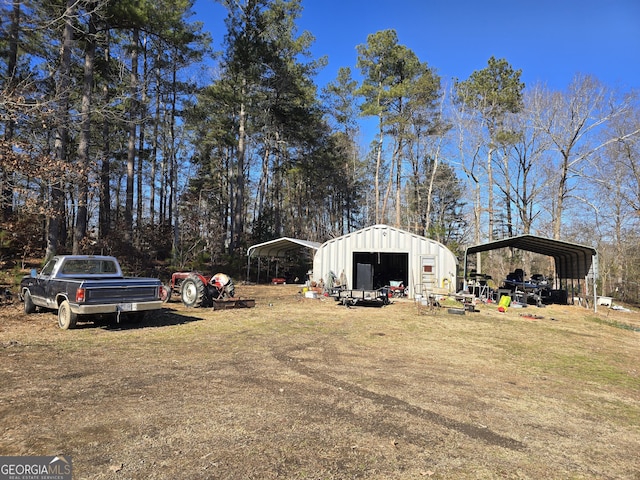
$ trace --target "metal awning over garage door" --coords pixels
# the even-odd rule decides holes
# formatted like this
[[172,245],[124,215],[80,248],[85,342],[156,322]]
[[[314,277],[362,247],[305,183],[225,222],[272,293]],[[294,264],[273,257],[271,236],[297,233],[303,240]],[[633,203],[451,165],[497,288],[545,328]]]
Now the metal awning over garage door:
[[596,279],[598,274],[596,249],[592,247],[533,235],[522,235],[477,245],[467,248],[465,252],[464,265],[464,276],[465,282],[467,275],[467,257],[471,254],[504,248],[515,248],[548,256],[553,258],[555,263],[556,277],[561,280],[574,280],[586,282],[589,275],[593,278],[593,304],[596,309]]

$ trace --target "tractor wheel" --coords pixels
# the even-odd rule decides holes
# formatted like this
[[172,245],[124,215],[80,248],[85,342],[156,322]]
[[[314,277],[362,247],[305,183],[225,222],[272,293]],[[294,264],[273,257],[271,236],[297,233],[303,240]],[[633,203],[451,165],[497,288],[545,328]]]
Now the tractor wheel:
[[205,296],[205,285],[201,279],[196,275],[191,274],[182,282],[181,289],[181,298],[184,305],[188,307],[201,307]]

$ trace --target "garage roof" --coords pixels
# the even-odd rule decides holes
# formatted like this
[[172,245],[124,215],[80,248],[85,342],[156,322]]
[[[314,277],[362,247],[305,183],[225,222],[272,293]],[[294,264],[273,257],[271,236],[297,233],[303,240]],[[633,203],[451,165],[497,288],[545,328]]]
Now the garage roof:
[[466,264],[466,257],[470,254],[508,247],[529,251],[553,257],[555,261],[556,275],[561,279],[584,279],[593,265],[595,270],[598,266],[594,264],[594,258],[597,254],[596,249],[588,246],[531,235],[522,235],[468,247],[465,254],[465,266]]
[[297,239],[286,237],[281,237],[281,238],[254,245],[248,248],[247,255],[249,258],[256,257],[285,257],[293,251],[302,247],[309,248],[316,251],[321,245],[320,243],[306,240]]

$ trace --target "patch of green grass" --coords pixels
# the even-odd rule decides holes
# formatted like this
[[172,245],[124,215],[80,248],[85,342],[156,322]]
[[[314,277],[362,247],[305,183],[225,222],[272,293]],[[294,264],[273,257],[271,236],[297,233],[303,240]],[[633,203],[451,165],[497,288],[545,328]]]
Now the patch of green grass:
[[596,383],[602,386],[629,388],[637,389],[640,388],[640,379],[632,377],[621,367],[608,362],[607,359],[593,354],[589,355],[578,353],[553,353],[540,358],[539,367],[551,372],[565,376],[568,380],[574,380],[583,382]]
[[586,320],[596,323],[622,329],[638,332],[640,332],[640,327],[613,320],[604,319],[599,317],[588,316],[590,317],[586,317]]
[[442,307],[460,307],[460,308],[464,307],[463,303],[458,301],[455,299],[447,297],[448,298],[441,299],[439,302]]
[[[597,411],[601,413],[604,418],[610,420],[616,420],[619,425],[640,425],[640,409],[633,405],[618,399],[612,400],[605,400],[598,398],[591,406],[593,411]],[[586,403],[583,398],[583,403]]]

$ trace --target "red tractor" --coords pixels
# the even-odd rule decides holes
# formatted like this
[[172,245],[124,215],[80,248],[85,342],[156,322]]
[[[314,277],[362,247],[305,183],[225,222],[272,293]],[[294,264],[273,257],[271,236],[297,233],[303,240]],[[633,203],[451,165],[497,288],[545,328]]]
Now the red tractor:
[[218,273],[212,276],[206,276],[197,272],[177,272],[172,274],[170,286],[167,289],[166,302],[170,299],[172,293],[179,292],[183,304],[188,307],[215,307],[217,302],[222,301],[227,301],[234,298],[235,292],[235,287],[231,278],[223,273]]

